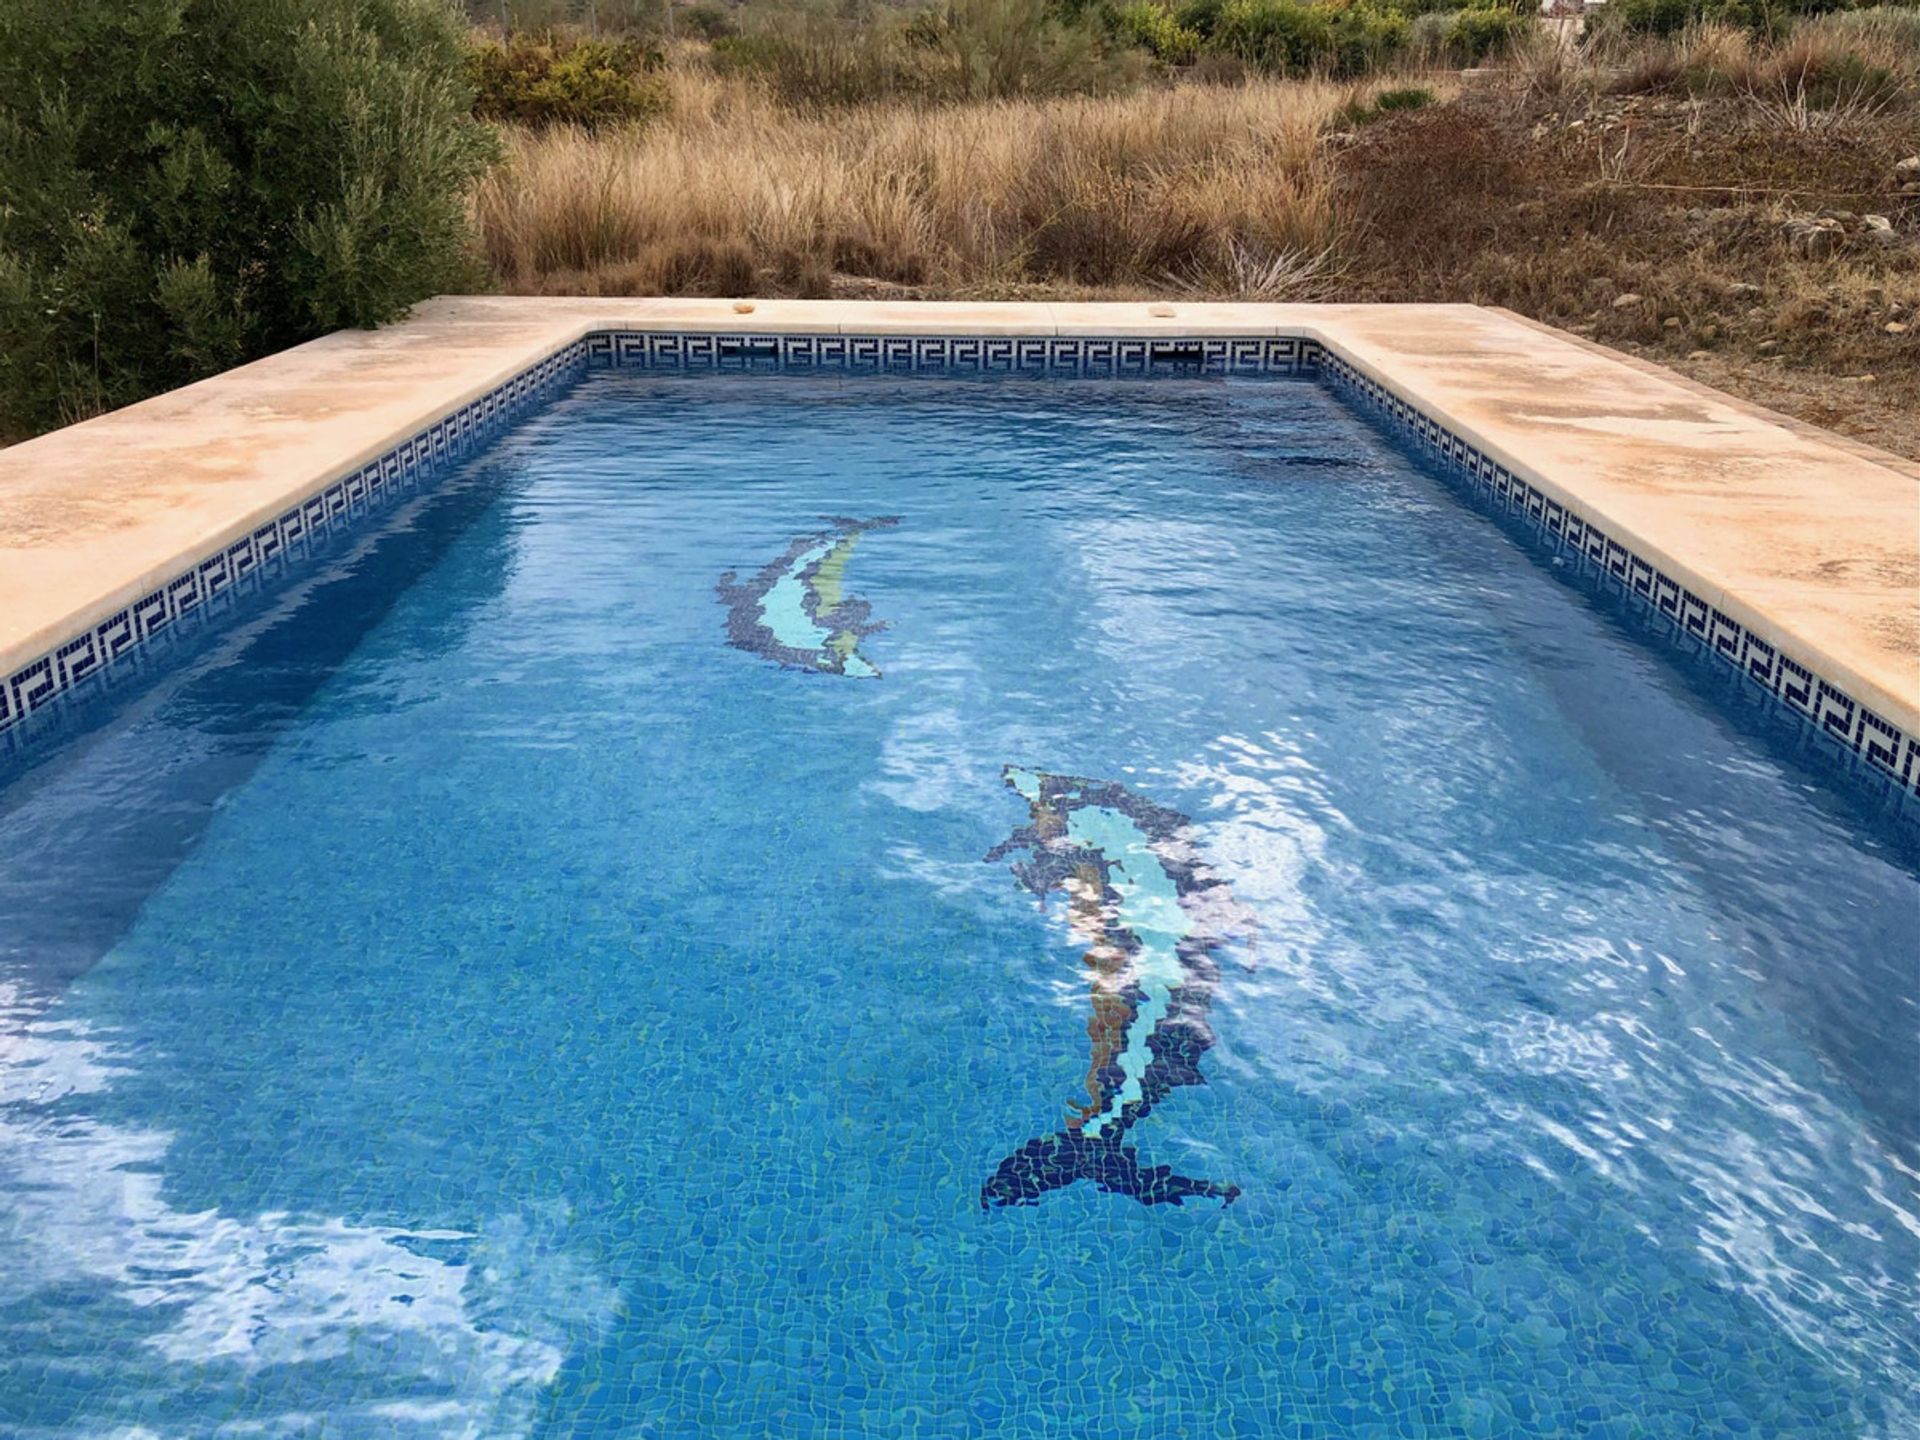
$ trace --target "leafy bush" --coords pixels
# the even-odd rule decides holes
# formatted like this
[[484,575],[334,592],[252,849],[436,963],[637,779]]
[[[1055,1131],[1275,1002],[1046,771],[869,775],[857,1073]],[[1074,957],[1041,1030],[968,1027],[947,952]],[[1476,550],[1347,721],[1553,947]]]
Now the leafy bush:
[[[1450,16],[1463,7],[1460,0],[1373,0],[1379,7],[1415,20],[1428,15]],[[1530,0],[1480,0],[1471,8],[1500,8],[1530,15],[1538,13],[1536,5]]]
[[1767,33],[1784,34],[1798,18],[1855,9],[1852,0],[1610,0],[1599,18],[1600,27],[1635,35],[1670,36],[1698,22],[1709,22],[1740,26]]
[[1447,48],[1465,65],[1477,65],[1491,56],[1506,51],[1530,24],[1529,20],[1509,9],[1476,7],[1458,11],[1451,17],[1446,33]]
[[471,119],[460,24],[434,0],[68,0],[0,5],[0,426],[24,432],[110,408],[339,327],[387,322],[424,297],[474,279],[464,193],[494,152],[491,133]]
[[729,7],[707,0],[701,0],[679,12],[678,19],[690,32],[710,42],[737,35],[740,28]]
[[765,80],[786,103],[798,106],[853,105],[914,88],[915,60],[891,16],[876,16],[864,24],[816,9],[777,9],[753,15],[741,34],[714,41],[712,58],[719,70],[753,74]]
[[892,94],[908,93],[931,99],[954,100],[1110,92],[1124,88],[1140,76],[1144,63],[1138,53],[1109,41],[1092,6],[1078,12],[1049,5],[1046,0],[949,0],[943,5],[920,10],[904,25],[884,10],[863,18],[810,9],[782,9],[762,13],[742,36],[715,42],[714,59],[724,69],[746,70],[764,77],[788,103],[803,106],[858,104]]
[[598,34],[617,33],[657,34],[663,27],[669,0],[463,0],[464,11],[475,24],[496,27],[506,33],[550,33],[570,27],[588,27]]
[[1447,12],[1428,12],[1412,17],[1409,26],[1408,51],[1410,60],[1416,68],[1452,63],[1447,53],[1446,36],[1451,24],[1452,14]]
[[1358,6],[1305,5],[1289,0],[1227,0],[1213,30],[1213,43],[1221,49],[1265,70],[1295,73],[1322,71],[1344,76],[1361,74],[1382,64],[1405,47],[1410,29],[1405,16]]
[[1173,13],[1176,23],[1200,37],[1203,42],[1212,40],[1216,33],[1220,16],[1228,0],[1184,0]]
[[1355,6],[1333,12],[1334,49],[1328,68],[1338,75],[1356,75],[1380,68],[1388,64],[1405,49],[1409,34],[1409,21],[1402,15]]
[[1306,69],[1331,46],[1331,30],[1324,11],[1284,0],[1227,0],[1216,20],[1212,38],[1216,47],[1265,70]]
[[944,97],[974,99],[1112,92],[1125,88],[1141,77],[1140,57],[1108,41],[1097,13],[1052,5],[1046,0],[948,0],[944,6],[925,14],[915,34],[924,41],[924,57],[933,93]]
[[1664,35],[1677,33],[1702,15],[1704,7],[1699,0],[1610,0],[1603,18],[1607,26],[1635,34]]
[[589,127],[641,119],[664,108],[665,92],[650,74],[662,64],[661,52],[633,39],[603,40],[560,34],[513,34],[503,40],[484,39],[474,45],[468,56],[469,74],[475,89],[475,113],[483,118],[532,124],[569,123]]
[[1183,64],[1194,58],[1201,44],[1201,35],[1183,26],[1171,11],[1154,0],[1133,0],[1112,13],[1110,23],[1116,37],[1123,43],[1141,48],[1166,64]]

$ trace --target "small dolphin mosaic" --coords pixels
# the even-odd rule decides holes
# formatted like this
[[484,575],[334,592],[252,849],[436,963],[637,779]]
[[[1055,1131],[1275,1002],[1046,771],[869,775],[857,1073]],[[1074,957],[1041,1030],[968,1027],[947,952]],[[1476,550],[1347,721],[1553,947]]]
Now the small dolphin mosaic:
[[863,520],[828,516],[829,530],[796,538],[781,555],[744,584],[735,584],[735,571],[723,575],[716,590],[728,609],[728,643],[783,665],[858,678],[879,678],[881,672],[857,651],[860,640],[886,628],[884,622],[872,621],[867,601],[845,593],[844,572],[854,547],[867,531],[897,526],[900,517],[886,516]]
[[1229,887],[1198,865],[1188,818],[1111,782],[1006,767],[1005,781],[1029,802],[1031,820],[985,856],[991,862],[1023,849],[1031,857],[1012,866],[1020,882],[1038,896],[1065,893],[1075,934],[1090,942],[1083,961],[1092,973],[1091,1057],[1086,1077],[1087,1101],[1069,1103],[1065,1130],[1029,1141],[1002,1160],[980,1193],[983,1207],[1035,1204],[1044,1194],[1082,1180],[1149,1205],[1212,1197],[1230,1204],[1240,1194],[1237,1185],[1181,1176],[1167,1166],[1144,1166],[1124,1138],[1173,1088],[1206,1083],[1198,1065],[1214,1039],[1207,1019],[1219,971],[1214,952],[1235,935],[1251,931],[1251,916],[1233,899]]

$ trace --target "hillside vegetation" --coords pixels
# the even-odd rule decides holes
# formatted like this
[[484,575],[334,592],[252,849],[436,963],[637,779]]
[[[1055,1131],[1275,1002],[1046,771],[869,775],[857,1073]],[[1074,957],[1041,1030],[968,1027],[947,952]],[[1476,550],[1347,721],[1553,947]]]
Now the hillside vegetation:
[[343,324],[380,324],[435,291],[486,285],[511,292],[874,297],[1468,301],[1512,307],[1809,419],[1920,455],[1920,9],[1823,0],[1613,0],[1595,16],[1542,17],[1524,0],[926,0],[908,3],[691,0],[409,0],[77,0],[59,8],[0,0],[0,435],[26,433],[186,381]]
[[495,136],[473,118],[463,70],[468,30],[443,3],[414,0],[0,0],[0,438],[82,418],[342,326],[378,324],[398,317],[422,296],[477,283],[465,195],[496,154]]
[[[1388,20],[1278,21],[1262,34],[1392,35],[1379,54],[1249,43],[1249,17],[1303,9],[1273,0],[1206,0],[1059,11],[1035,0],[960,0],[937,11],[681,10],[671,36],[655,11],[633,73],[641,98],[630,115],[584,114],[505,128],[503,162],[479,187],[474,214],[489,265],[502,287],[517,292],[991,298],[1178,296],[1235,299],[1470,301],[1504,306],[1649,357],[1803,418],[1920,455],[1920,164],[1901,165],[1920,150],[1920,10],[1888,7],[1803,14],[1744,0],[1704,8],[1677,0],[1618,0],[1594,21],[1504,17],[1485,43],[1461,41],[1484,10],[1344,7]],[[1171,27],[1196,43],[1133,43]],[[567,30],[512,45],[568,45]]]

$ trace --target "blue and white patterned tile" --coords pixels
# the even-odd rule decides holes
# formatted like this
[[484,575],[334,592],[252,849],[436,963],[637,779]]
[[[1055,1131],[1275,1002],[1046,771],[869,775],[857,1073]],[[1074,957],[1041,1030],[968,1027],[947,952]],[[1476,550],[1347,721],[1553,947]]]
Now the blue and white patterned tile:
[[1319,372],[1336,391],[1387,418],[1434,456],[1484,502],[1523,521],[1542,538],[1580,558],[1594,578],[1638,600],[1672,625],[1671,634],[1697,653],[1714,657],[1759,686],[1780,708],[1904,794],[1920,795],[1920,737],[1908,734],[1702,598],[1591,521],[1577,515],[1338,356],[1323,353],[1316,358]]
[[1290,374],[1307,372],[1318,347],[1300,338],[844,336],[619,332],[590,337],[587,361],[595,366],[697,370],[758,369],[961,374],[990,373],[1103,377],[1150,374],[1167,369],[1227,374]]
[[581,340],[407,439],[214,555],[201,558],[130,606],[19,669],[0,683],[0,743],[17,749],[25,722],[84,688],[99,684],[187,617],[268,581],[305,560],[314,544],[416,489],[437,468],[485,443],[586,368],[641,367],[673,370],[1056,375],[1101,378],[1170,372],[1233,375],[1318,375],[1344,395],[1391,421],[1495,508],[1515,516],[1673,625],[1673,633],[1734,668],[1800,721],[1909,794],[1920,795],[1920,737],[1911,736],[1667,575],[1601,527],[1570,510],[1318,342],[1296,337],[1033,337],[770,335],[747,333],[601,332]]
[[406,493],[415,492],[439,467],[473,452],[513,421],[546,401],[556,387],[582,371],[588,347],[581,342],[558,352],[495,390],[440,419],[368,463],[340,477],[213,555],[202,557],[124,609],[10,674],[0,686],[0,753],[16,753],[39,733],[28,724],[64,703],[145,668],[134,664],[189,618],[205,619],[234,599],[298,567],[318,540],[351,528]]

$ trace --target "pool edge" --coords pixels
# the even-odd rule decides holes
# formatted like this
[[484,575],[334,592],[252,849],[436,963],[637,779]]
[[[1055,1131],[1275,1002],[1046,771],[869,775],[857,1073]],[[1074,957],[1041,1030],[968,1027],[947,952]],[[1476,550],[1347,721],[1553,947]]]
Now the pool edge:
[[[1796,626],[1796,596],[1826,603],[1842,586],[1742,595],[1627,513],[1639,500],[1616,485],[1615,506],[1541,464],[1563,434],[1532,441],[1470,392],[1474,367],[1537,353],[1511,331],[1575,351],[1573,337],[1475,306],[926,305],[784,302],[510,300],[442,299],[389,331],[337,335],[0,453],[0,554],[17,560],[47,543],[48,519],[35,511],[34,462],[51,455],[81,482],[51,486],[53,549],[59,550],[61,509],[86,516],[111,499],[83,472],[107,473],[132,441],[189,501],[182,523],[151,527],[146,542],[160,547],[129,575],[97,562],[58,604],[0,606],[0,736],[16,749],[35,715],[81,689],[181,617],[290,563],[314,534],[352,523],[419,485],[443,459],[484,442],[592,360],[597,336],[683,337],[749,360],[811,354],[817,368],[950,367],[957,346],[970,345],[978,368],[1034,368],[979,360],[1039,345],[1040,368],[1119,375],[1188,344],[1217,354],[1274,354],[1296,369],[1329,356],[1325,379],[1376,411],[1497,504],[1518,510],[1548,540],[1571,545],[1790,711],[1909,795],[1920,795],[1920,657],[1899,650],[1870,666],[1840,652],[1850,631],[1804,604]],[[1920,485],[1901,460],[1781,420],[1686,382],[1690,392],[1751,418],[1748,428],[1717,413],[1694,425],[1709,442],[1726,435],[1785,467],[1795,461],[1866,477],[1878,515],[1841,517],[1887,552],[1885,515],[1912,519],[1892,558],[1920,576]],[[1658,428],[1676,411],[1679,382],[1587,345],[1576,351],[1620,400],[1620,413],[1646,412],[1653,437],[1632,437],[1654,468],[1710,465],[1696,437],[1663,448]],[[210,425],[228,441],[226,460],[244,481],[232,496],[193,489],[197,428]],[[401,378],[355,406],[334,396],[320,423],[305,425],[290,393],[368,392],[367,368]],[[97,523],[62,558],[99,560],[139,525]],[[1392,336],[1425,335],[1427,345],[1396,365]],[[256,462],[248,445],[250,420],[273,436]],[[1920,589],[1895,585],[1892,606],[1912,609]],[[307,468],[273,472],[290,446]],[[1732,490],[1707,504],[1729,508],[1745,498]],[[1577,372],[1580,366],[1555,353],[1549,362]],[[31,523],[19,523],[23,490]]]

